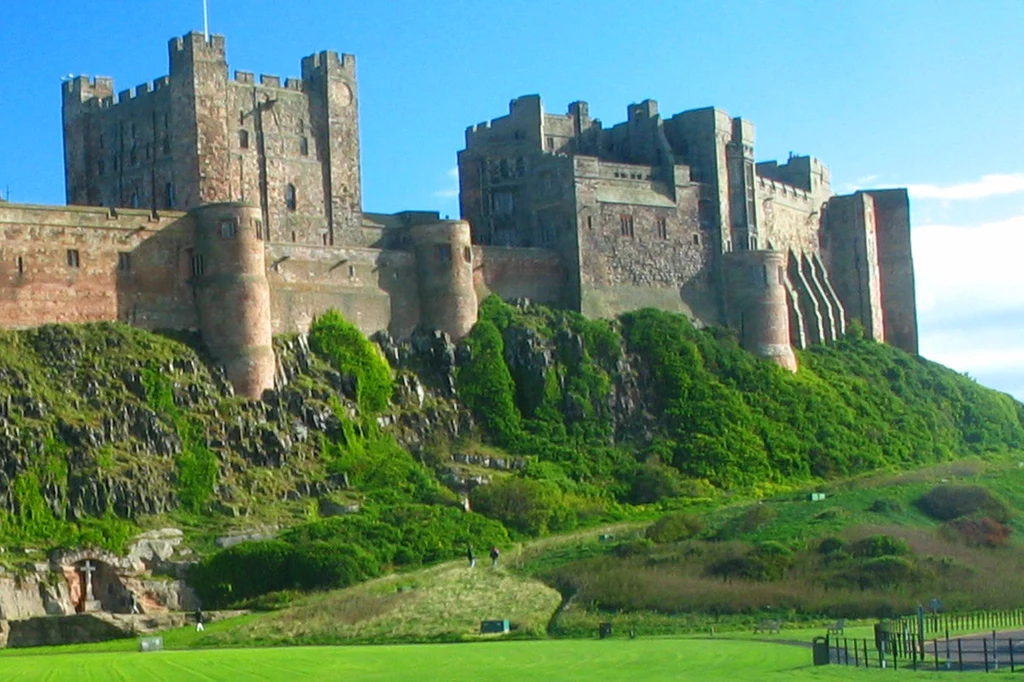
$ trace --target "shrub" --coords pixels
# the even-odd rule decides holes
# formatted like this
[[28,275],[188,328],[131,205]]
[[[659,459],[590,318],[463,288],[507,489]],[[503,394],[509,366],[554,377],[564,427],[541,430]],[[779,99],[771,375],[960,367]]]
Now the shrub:
[[471,502],[474,509],[484,515],[498,520],[508,527],[526,535],[537,535],[545,533],[550,529],[562,528],[571,525],[565,515],[572,512],[562,504],[562,494],[554,484],[516,476],[497,480],[490,484],[474,488],[471,494]]
[[377,347],[371,342],[351,323],[344,319],[339,311],[331,309],[313,320],[309,334],[310,347],[329,362],[338,371],[355,379],[356,403],[364,415],[375,414],[385,409],[389,404],[394,388],[392,372],[387,362]]
[[290,582],[302,589],[337,588],[348,586],[378,574],[380,569],[374,558],[361,548],[348,543],[336,541],[316,541],[294,547],[289,567]]
[[901,513],[903,510],[903,506],[901,502],[895,499],[879,498],[874,501],[868,508],[869,512],[885,514],[890,514]]
[[711,566],[710,572],[714,575],[729,578],[736,578],[760,582],[779,581],[792,566],[793,562],[793,554],[789,549],[777,542],[763,542],[743,556],[730,558],[717,562]]
[[945,534],[957,537],[969,545],[987,547],[1003,547],[1009,544],[1010,536],[1012,531],[1010,527],[988,516],[962,517],[947,522],[944,527]]
[[903,557],[895,556],[882,556],[865,561],[856,568],[856,581],[861,589],[890,588],[902,585],[913,585],[919,583],[923,577],[913,562]]
[[662,464],[658,457],[653,456],[648,458],[644,465],[637,470],[630,491],[630,501],[637,504],[653,503],[663,499],[679,497],[682,491],[681,477],[678,471],[672,467]]
[[903,556],[910,553],[910,549],[907,543],[902,539],[884,535],[878,535],[862,539],[849,545],[848,550],[853,556],[860,558],[876,558],[886,556]]
[[818,546],[818,552],[826,556],[843,550],[845,546],[845,542],[841,538],[833,536],[828,536],[821,539]]
[[960,517],[978,514],[989,517],[1001,523],[1005,523],[1012,517],[1012,510],[1007,504],[988,489],[979,485],[965,485],[945,484],[934,487],[916,501],[917,506],[927,515],[939,521],[949,521]]
[[515,385],[503,357],[504,345],[501,334],[493,323],[484,319],[477,322],[463,343],[470,353],[470,359],[459,367],[456,374],[456,382],[460,399],[482,423],[487,432],[501,444],[514,443],[521,434],[521,416],[515,404]]
[[216,553],[191,567],[188,574],[188,582],[205,605],[212,606],[222,606],[270,592],[290,587],[288,573],[293,551],[292,545],[279,540],[242,543]]
[[664,516],[645,530],[645,536],[655,543],[671,543],[692,538],[705,531],[705,523],[698,515],[687,513],[675,513]]

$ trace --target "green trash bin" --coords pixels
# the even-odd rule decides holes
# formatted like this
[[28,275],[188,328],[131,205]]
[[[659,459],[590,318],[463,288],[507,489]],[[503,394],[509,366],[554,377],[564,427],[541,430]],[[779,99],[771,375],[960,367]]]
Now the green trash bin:
[[830,649],[828,637],[819,636],[812,640],[813,662],[813,666],[830,665]]

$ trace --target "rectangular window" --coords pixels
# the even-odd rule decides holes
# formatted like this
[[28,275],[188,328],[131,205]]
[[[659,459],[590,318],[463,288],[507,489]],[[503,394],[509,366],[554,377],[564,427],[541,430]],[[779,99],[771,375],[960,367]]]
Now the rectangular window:
[[515,195],[511,192],[495,192],[491,194],[492,212],[498,215],[507,215],[514,212],[515,204]]
[[349,265],[348,268],[348,275],[351,280],[355,277],[355,268],[353,265]]
[[66,259],[68,267],[75,268],[79,268],[80,260],[79,251],[75,249],[68,249],[66,252]]
[[588,230],[592,230],[593,228],[593,217],[588,215],[587,218],[587,226]]
[[192,254],[191,259],[191,271],[192,277],[199,277],[203,275],[204,271],[204,260],[202,254]]
[[18,274],[20,275],[24,274],[24,260],[22,256],[17,256],[17,266]]
[[175,208],[175,188],[173,183],[165,183],[165,208],[170,209]]
[[309,152],[308,138],[304,136],[299,139],[299,148],[300,154],[304,156],[308,156]]
[[451,244],[440,244],[435,246],[435,256],[438,261],[446,264],[451,262],[452,259]]
[[264,240],[263,227],[262,221],[258,219],[254,219],[253,222],[255,233],[257,240]]
[[555,141],[553,137],[546,137],[546,148],[548,152],[554,151],[555,147]]
[[620,228],[621,236],[630,238],[634,238],[634,223],[633,216],[624,214],[620,216]]
[[464,246],[463,251],[463,255],[465,262],[470,263],[472,262],[472,248],[469,246]]
[[123,272],[129,272],[131,268],[131,261],[130,256],[132,255],[128,252],[119,252],[118,257],[118,271]]
[[667,229],[667,220],[663,217],[656,217],[655,222],[656,234],[658,238],[664,240],[668,238]]
[[232,239],[235,237],[237,228],[236,222],[232,219],[229,219],[220,221],[220,233],[222,239]]
[[240,148],[245,149],[249,149],[249,135],[248,131],[243,129],[244,130],[239,130],[239,144]]

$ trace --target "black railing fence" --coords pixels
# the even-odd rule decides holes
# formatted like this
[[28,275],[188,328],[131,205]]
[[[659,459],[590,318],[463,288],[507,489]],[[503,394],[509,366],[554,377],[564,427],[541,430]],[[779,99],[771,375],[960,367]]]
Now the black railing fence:
[[[949,613],[915,615],[881,622],[875,628],[875,638],[850,638],[832,635],[816,638],[813,644],[815,664],[829,663],[862,667],[975,671],[1014,670],[1024,666],[1024,633],[1006,632],[1018,628],[1024,629],[1024,609],[997,612]],[[983,630],[985,634],[958,634]]]

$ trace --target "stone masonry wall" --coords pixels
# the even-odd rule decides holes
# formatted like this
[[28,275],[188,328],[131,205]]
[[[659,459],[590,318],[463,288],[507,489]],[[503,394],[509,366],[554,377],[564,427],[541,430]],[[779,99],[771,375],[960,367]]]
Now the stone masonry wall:
[[0,317],[5,327],[28,327],[50,322],[80,322],[119,320],[148,328],[194,328],[197,324],[188,277],[193,235],[191,220],[179,213],[153,218],[147,211],[123,210],[113,214],[104,209],[79,207],[52,207],[0,204]]

